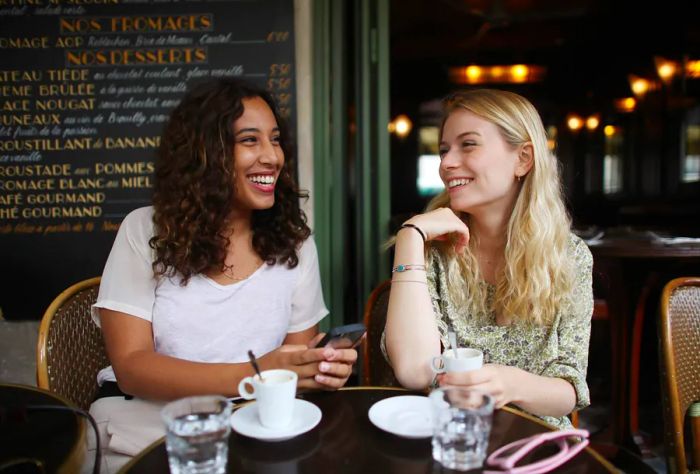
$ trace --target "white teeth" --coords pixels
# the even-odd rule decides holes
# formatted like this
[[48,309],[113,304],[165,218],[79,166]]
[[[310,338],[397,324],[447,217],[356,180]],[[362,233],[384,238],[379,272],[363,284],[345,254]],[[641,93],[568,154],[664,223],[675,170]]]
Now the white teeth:
[[275,180],[274,176],[268,175],[253,175],[248,177],[249,180],[255,183],[262,184],[273,184]]
[[448,187],[451,188],[458,186],[469,184],[472,180],[473,179],[468,179],[463,178],[459,179],[453,179],[448,181]]

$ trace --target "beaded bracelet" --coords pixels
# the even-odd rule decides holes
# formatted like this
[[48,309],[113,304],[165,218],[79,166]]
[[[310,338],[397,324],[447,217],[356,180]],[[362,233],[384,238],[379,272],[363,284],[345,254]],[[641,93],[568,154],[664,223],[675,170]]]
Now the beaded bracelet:
[[425,271],[426,269],[425,265],[419,264],[399,264],[392,268],[392,273],[394,273],[399,272],[399,273],[412,270],[416,270]]
[[417,226],[413,224],[407,223],[401,224],[401,228],[410,228],[414,229],[419,233],[422,238],[424,243],[427,241],[426,236],[424,232]]

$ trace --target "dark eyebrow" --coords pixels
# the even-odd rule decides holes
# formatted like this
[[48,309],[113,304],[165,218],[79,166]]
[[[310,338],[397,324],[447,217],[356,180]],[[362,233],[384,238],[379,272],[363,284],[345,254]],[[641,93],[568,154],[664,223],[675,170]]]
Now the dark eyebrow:
[[[244,133],[260,133],[260,130],[256,128],[245,128],[236,132],[234,136],[237,136]],[[279,127],[272,128],[272,132],[280,132]]]
[[235,133],[235,136],[237,136],[244,133],[259,133],[259,129],[255,128],[245,128],[240,130]]

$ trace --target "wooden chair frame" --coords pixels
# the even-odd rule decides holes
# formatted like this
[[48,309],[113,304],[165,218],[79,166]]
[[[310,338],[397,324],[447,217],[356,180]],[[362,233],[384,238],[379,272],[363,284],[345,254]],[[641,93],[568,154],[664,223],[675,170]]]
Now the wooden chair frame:
[[37,359],[37,383],[38,387],[46,390],[53,391],[51,385],[49,374],[49,350],[48,346],[49,338],[49,333],[55,316],[59,310],[69,299],[81,291],[99,285],[102,277],[95,277],[78,282],[62,292],[54,299],[45,312],[42,318],[39,330],[36,355]]
[[[370,322],[372,310],[378,298],[387,288],[391,286],[391,280],[387,279],[374,288],[369,297],[365,306],[363,316],[363,321],[366,328],[370,329]],[[370,374],[370,343],[369,338],[362,346],[363,365],[362,366],[362,384],[366,386],[371,385]]]
[[[673,349],[673,344],[669,311],[672,296],[678,288],[690,286],[700,286],[700,277],[681,277],[670,281],[663,289],[661,300],[661,312],[660,337],[663,369],[665,370],[664,390],[667,394],[667,401],[670,406],[670,410],[668,423],[671,431],[669,435],[673,437],[673,453],[667,452],[667,457],[674,456],[676,472],[681,473],[687,472],[687,463],[685,451],[685,444],[683,427],[686,407],[682,407],[677,382],[677,372]],[[700,417],[694,415],[691,419],[691,426],[694,439],[693,454],[695,468],[700,467]]]

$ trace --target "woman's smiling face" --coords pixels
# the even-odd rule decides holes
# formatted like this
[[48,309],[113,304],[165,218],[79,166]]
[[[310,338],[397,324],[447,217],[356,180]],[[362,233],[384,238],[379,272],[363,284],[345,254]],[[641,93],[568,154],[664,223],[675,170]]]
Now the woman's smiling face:
[[267,103],[260,97],[243,99],[244,113],[233,123],[235,144],[233,149],[234,161],[234,179],[236,207],[240,210],[256,210],[269,209],[274,205],[275,197],[274,190],[285,159],[280,140],[280,131],[274,115]]
[[518,185],[516,175],[518,163],[518,148],[507,143],[496,125],[464,109],[457,109],[452,112],[444,123],[440,145],[440,175],[450,196],[450,205],[453,210],[470,213],[482,211],[487,209],[498,210],[510,210],[518,195]]

